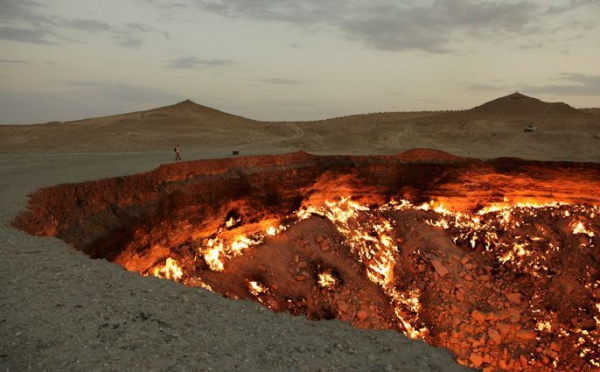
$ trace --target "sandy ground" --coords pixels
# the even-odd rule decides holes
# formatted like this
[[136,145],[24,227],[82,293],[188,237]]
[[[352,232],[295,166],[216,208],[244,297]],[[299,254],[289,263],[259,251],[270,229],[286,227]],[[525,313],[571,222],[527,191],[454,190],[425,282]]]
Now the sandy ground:
[[[79,122],[38,126],[0,127],[0,370],[31,371],[205,370],[350,371],[463,371],[445,350],[433,348],[392,331],[362,331],[336,321],[313,322],[304,318],[272,313],[253,302],[228,300],[209,292],[185,287],[169,281],[142,277],[102,260],[91,260],[58,239],[33,237],[7,226],[16,214],[25,208],[27,195],[40,187],[136,173],[152,169],[173,159],[173,145],[181,142],[184,160],[226,157],[235,149],[243,155],[292,152],[300,149],[319,154],[390,154],[416,147],[436,148],[459,155],[483,158],[510,156],[547,160],[600,161],[600,127],[597,115],[551,118],[541,115],[521,119],[493,116],[441,116],[437,113],[407,113],[363,115],[310,123],[260,123],[186,103],[168,108]],[[542,129],[535,133],[523,133],[522,126],[533,122]]]

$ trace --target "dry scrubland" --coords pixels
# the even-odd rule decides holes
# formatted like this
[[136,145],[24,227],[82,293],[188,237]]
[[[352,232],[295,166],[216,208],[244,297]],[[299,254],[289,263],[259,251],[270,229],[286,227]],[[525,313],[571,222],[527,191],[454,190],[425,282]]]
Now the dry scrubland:
[[[412,148],[433,148],[461,156],[487,159],[508,156],[541,160],[600,161],[600,116],[597,109],[575,109],[563,103],[548,103],[516,93],[484,104],[469,110],[449,112],[412,112],[365,114],[311,122],[260,122],[228,114],[187,101],[171,106],[141,112],[63,123],[50,123],[42,125],[0,126],[0,153],[40,152],[46,153],[168,151],[178,142],[185,152],[201,156],[209,151],[227,153],[236,148],[243,154],[246,149],[268,153],[301,150],[316,154],[392,154]],[[540,129],[534,133],[523,133],[523,127],[527,125],[536,125]]]

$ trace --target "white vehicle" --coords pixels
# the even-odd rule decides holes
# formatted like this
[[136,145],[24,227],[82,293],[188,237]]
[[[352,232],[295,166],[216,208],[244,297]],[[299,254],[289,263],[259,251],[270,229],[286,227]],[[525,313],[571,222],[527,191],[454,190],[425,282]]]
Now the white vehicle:
[[527,125],[529,126],[525,126],[523,130],[525,131],[523,132],[536,132],[538,128],[537,126],[531,125]]

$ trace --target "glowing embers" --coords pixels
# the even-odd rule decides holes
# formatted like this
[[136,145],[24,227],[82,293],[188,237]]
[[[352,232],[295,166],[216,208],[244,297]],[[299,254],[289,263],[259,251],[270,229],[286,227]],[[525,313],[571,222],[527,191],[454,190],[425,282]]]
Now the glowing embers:
[[[519,364],[526,370],[538,370],[540,360],[551,370],[585,366],[593,368],[599,363],[600,315],[597,260],[600,235],[599,207],[558,203],[505,203],[484,207],[474,212],[456,212],[435,201],[415,205],[405,200],[395,201],[379,205],[362,203],[346,196],[316,204],[302,206],[295,214],[251,223],[236,215],[233,225],[223,219],[216,231],[201,232],[208,237],[188,243],[189,249],[173,250],[171,261],[162,259],[148,273],[206,288],[208,283],[217,291],[233,298],[251,298],[272,309],[310,316],[305,303],[310,296],[320,296],[323,312],[315,318],[341,313],[336,299],[344,292],[361,291],[360,286],[350,284],[346,273],[330,261],[327,265],[317,260],[302,262],[302,276],[293,270],[285,280],[286,269],[273,276],[273,267],[264,271],[259,260],[252,266],[237,266],[254,256],[259,257],[259,251],[278,247],[300,252],[305,248],[299,241],[319,240],[309,236],[294,240],[293,236],[303,225],[292,227],[305,221],[308,226],[325,225],[331,235],[323,254],[348,257],[364,282],[376,283],[374,288],[390,311],[386,327],[398,329],[410,337],[449,347],[468,365],[478,367],[469,357],[471,353],[489,352],[488,364],[500,369]],[[222,275],[241,276],[242,289],[234,293],[221,285]],[[380,310],[376,308],[364,318],[352,315],[343,319],[359,326]],[[474,318],[471,314],[482,306],[487,309],[484,318]],[[442,336],[442,327],[456,330],[456,336]],[[465,346],[464,339],[470,337],[475,341]],[[436,320],[437,312],[446,319]],[[291,234],[279,236],[289,228]],[[271,252],[271,261],[279,254]],[[453,337],[463,342],[454,343]]]
[[223,242],[215,239],[209,239],[207,242],[206,247],[200,251],[205,261],[208,265],[213,271],[224,271],[224,265],[221,257],[224,251]]
[[595,233],[587,229],[585,225],[580,221],[581,222],[577,222],[573,228],[573,234],[582,234],[586,235],[590,238],[593,238],[595,235]]
[[[589,366],[600,367],[600,307],[598,303],[600,299],[596,278],[600,275],[598,268],[598,234],[600,230],[599,208],[595,206],[573,205],[562,203],[534,204],[535,203],[486,207],[473,214],[455,213],[444,213],[426,221],[430,225],[444,229],[454,243],[465,249],[469,249],[497,261],[501,265],[494,265],[494,271],[504,274],[498,277],[500,285],[521,285],[515,289],[529,293],[521,301],[521,296],[510,300],[520,305],[520,315],[525,328],[516,335],[526,340],[533,339],[539,345],[550,345],[558,350],[550,350],[546,353],[538,353],[533,360],[547,358],[549,364],[558,369],[568,368],[563,359],[570,349]],[[524,319],[534,323],[528,326]]]
[[242,255],[245,250],[253,246],[261,245],[266,237],[274,237],[287,228],[273,221],[267,221],[250,227],[246,227],[243,232],[238,233],[237,229],[233,226],[238,226],[242,219],[238,219],[235,225],[228,223],[232,219],[228,219],[225,225],[229,227],[229,230],[220,229],[215,233],[213,238],[206,239],[198,244],[198,253],[205,261],[211,270],[219,272],[224,271],[226,261],[234,257]]
[[168,257],[163,265],[155,267],[152,271],[152,275],[158,277],[172,280],[176,281],[180,281],[183,276],[183,272],[181,268],[177,263],[175,259]]
[[248,289],[254,296],[258,297],[263,294],[267,293],[269,290],[265,285],[257,281],[247,281]]
[[324,216],[332,222],[338,231],[344,238],[344,242],[357,257],[358,261],[366,265],[366,276],[373,282],[379,285],[394,306],[394,310],[403,331],[411,338],[424,338],[428,330],[419,320],[419,312],[420,308],[418,288],[410,288],[402,292],[396,290],[394,278],[394,271],[398,249],[392,237],[395,223],[387,212],[397,205],[409,205],[405,200],[399,204],[394,202],[380,207],[364,205],[352,200],[348,197],[342,197],[334,201],[326,201],[324,206],[317,207],[309,206],[300,210],[297,215],[302,220],[313,214]]
[[366,264],[368,277],[374,282],[379,284],[383,287],[393,284],[394,251],[397,249],[389,233],[393,230],[392,222],[379,213],[377,209],[352,201],[347,196],[335,201],[326,201],[325,205],[317,208],[310,206],[299,211],[297,216],[301,219],[309,218],[313,214],[324,216],[332,222],[336,228],[345,237],[345,242],[358,257],[359,261]]
[[593,238],[597,235],[585,225],[590,221],[595,220],[598,214],[598,206],[570,205],[563,203],[519,203],[512,206],[504,204],[485,207],[473,214],[444,212],[438,218],[426,221],[429,225],[443,228],[449,232],[455,244],[468,246],[472,249],[482,249],[488,252],[493,252],[498,261],[503,264],[510,264],[524,272],[537,277],[543,272],[549,272],[548,262],[557,256],[565,235],[571,233],[575,235],[580,234],[591,238],[580,245],[589,249],[597,246]]
[[338,284],[339,280],[333,273],[331,269],[328,269],[323,271],[318,274],[318,285],[322,288],[330,288],[334,287]]

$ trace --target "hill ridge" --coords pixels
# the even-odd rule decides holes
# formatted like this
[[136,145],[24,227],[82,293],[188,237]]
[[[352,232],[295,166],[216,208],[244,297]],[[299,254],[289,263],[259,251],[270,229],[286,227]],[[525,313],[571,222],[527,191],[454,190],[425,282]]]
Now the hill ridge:
[[534,117],[550,117],[577,116],[579,117],[587,115],[586,113],[576,109],[569,105],[563,102],[546,102],[536,98],[525,95],[519,92],[514,93],[489,101],[466,111],[468,113],[480,116],[511,116]]

